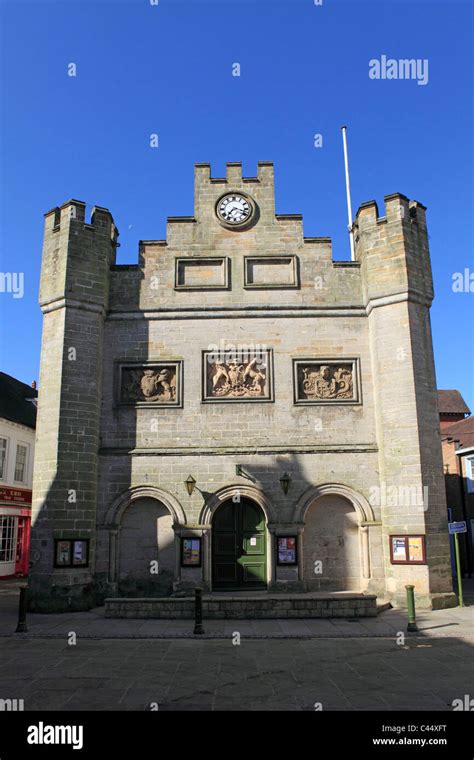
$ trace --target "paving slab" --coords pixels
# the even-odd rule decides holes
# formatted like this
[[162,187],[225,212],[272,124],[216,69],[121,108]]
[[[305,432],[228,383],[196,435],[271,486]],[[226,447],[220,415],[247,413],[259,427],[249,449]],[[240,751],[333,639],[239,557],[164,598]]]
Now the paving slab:
[[[148,710],[150,702],[157,702],[160,710],[220,710],[265,709],[314,710],[315,702],[322,702],[324,710],[412,709],[451,710],[453,700],[469,693],[474,676],[472,649],[468,642],[445,638],[431,639],[432,649],[411,648],[404,651],[393,642],[377,638],[293,640],[283,639],[246,640],[239,647],[220,640],[173,640],[116,641],[125,662],[132,662],[132,667],[117,669],[115,653],[109,662],[109,640],[101,642],[85,640],[80,648],[66,647],[55,639],[35,640],[36,662],[26,664],[21,661],[22,646],[31,642],[16,640],[0,651],[0,691],[2,695],[25,699],[25,710],[32,710],[40,704],[43,709]],[[12,653],[19,656],[15,672],[6,674],[4,669]],[[451,652],[463,666],[452,668]],[[206,670],[206,661],[213,662],[213,670]],[[441,666],[431,659],[433,650]],[[165,655],[171,658],[168,664]]]

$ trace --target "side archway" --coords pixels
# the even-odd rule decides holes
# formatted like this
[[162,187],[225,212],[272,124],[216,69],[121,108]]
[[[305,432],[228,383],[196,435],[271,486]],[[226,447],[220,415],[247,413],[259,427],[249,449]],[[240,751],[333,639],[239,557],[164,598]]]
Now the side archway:
[[132,487],[114,500],[106,514],[103,527],[109,534],[109,581],[117,585],[117,592],[126,596],[165,595],[171,592],[177,576],[179,554],[178,550],[176,528],[185,523],[186,518],[181,506],[174,497],[158,488],[148,485]]
[[296,504],[293,521],[297,523],[303,523],[307,510],[313,502],[323,496],[330,495],[342,496],[351,502],[358,516],[359,524],[367,522],[374,522],[375,518],[372,507],[365,497],[350,487],[343,484],[331,483],[311,487],[305,491]]
[[367,588],[371,575],[368,525],[374,522],[373,510],[368,501],[360,494],[349,487],[339,484],[325,484],[308,489],[296,504],[294,520],[303,525],[303,544],[302,573],[306,588],[310,591],[362,591]]
[[176,498],[167,492],[159,488],[148,485],[140,485],[128,489],[115,499],[110,506],[106,513],[104,521],[104,527],[115,528],[119,527],[122,515],[125,510],[133,501],[143,498],[151,498],[161,502],[169,511],[173,518],[174,525],[184,525],[186,522],[186,516],[180,504]]

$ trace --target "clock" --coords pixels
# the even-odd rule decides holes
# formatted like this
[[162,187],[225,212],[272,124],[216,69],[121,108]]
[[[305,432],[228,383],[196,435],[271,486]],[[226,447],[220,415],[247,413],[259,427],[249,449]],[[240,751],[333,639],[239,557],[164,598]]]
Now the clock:
[[246,224],[252,218],[254,211],[254,204],[247,196],[238,192],[233,193],[228,193],[220,198],[216,206],[216,212],[219,219],[225,226],[232,227],[240,227]]

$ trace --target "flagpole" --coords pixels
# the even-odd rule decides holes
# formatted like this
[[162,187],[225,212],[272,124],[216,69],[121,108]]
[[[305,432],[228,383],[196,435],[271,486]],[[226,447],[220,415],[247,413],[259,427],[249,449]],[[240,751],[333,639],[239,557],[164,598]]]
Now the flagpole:
[[353,233],[353,224],[351,200],[348,158],[346,133],[347,127],[342,125],[341,129],[343,138],[344,156],[346,186],[346,190],[348,213],[348,228],[350,240],[351,260],[355,260],[354,242]]

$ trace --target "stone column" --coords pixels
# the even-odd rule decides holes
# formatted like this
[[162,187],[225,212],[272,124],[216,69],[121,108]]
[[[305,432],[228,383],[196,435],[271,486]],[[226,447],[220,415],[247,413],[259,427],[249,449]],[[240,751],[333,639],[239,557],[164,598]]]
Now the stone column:
[[370,579],[370,562],[369,539],[369,530],[367,526],[360,526],[359,529],[361,541],[362,572],[364,579]]
[[116,583],[118,578],[117,553],[117,542],[119,531],[118,529],[111,529],[109,532],[109,582]]
[[298,580],[303,583],[305,582],[304,573],[304,526],[298,526],[298,541],[297,546],[298,556]]

